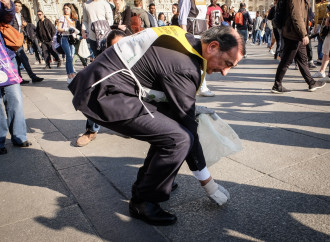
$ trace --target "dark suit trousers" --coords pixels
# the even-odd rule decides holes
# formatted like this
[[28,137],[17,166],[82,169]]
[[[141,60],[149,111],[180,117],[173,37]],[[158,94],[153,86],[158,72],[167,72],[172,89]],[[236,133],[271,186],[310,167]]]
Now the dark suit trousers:
[[173,182],[181,166],[192,146],[193,142],[193,135],[184,127],[174,120],[157,111],[152,114],[156,117],[153,118],[149,115],[144,115],[128,120],[109,123],[102,123],[101,125],[122,134],[147,142],[151,145],[143,165],[138,172],[137,179],[132,188],[132,199],[136,202],[148,201],[157,203],[165,201],[169,199]]
[[22,63],[27,73],[31,79],[35,78],[36,76],[35,72],[34,74],[30,66],[28,58],[26,55],[23,47],[20,47],[16,52],[16,59],[18,67],[18,73],[20,77],[22,77],[20,67],[20,66]]
[[297,64],[298,64],[299,68],[300,71],[305,81],[308,85],[313,85],[315,82],[310,73],[308,66],[308,60],[306,46],[302,44],[302,41],[298,41],[287,39],[283,37],[284,43],[283,52],[281,58],[281,60],[278,66],[275,78],[275,85],[277,86],[281,86],[283,78],[289,66],[292,62],[294,59]]
[[60,59],[57,53],[53,50],[52,45],[52,43],[50,42],[42,42],[41,48],[42,48],[43,53],[46,64],[47,65],[49,66],[50,64],[50,60],[51,54],[55,59],[56,61],[60,61]]

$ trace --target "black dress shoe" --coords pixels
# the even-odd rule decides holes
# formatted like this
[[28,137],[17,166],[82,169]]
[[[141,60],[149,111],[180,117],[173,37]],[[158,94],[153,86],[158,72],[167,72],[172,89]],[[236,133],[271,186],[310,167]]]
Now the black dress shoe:
[[44,78],[36,77],[35,76],[32,80],[33,83],[38,82],[40,82],[44,80]]
[[171,214],[164,210],[156,203],[146,202],[136,203],[131,200],[129,204],[129,211],[131,216],[135,218],[140,219],[149,224],[159,226],[165,226],[173,224],[177,221],[177,217],[175,215]]
[[173,181],[172,186],[171,192],[172,192],[178,188],[178,185],[175,181],[174,183]]
[[23,143],[19,144],[15,142],[13,142],[14,147],[15,146],[22,147],[28,147],[32,145],[32,143],[28,141],[24,141]]
[[51,66],[50,65],[46,65],[43,69],[47,70],[45,69],[51,69]]
[[25,85],[29,83],[29,81],[28,80],[24,80],[24,78],[20,84],[23,85]]
[[7,150],[4,146],[3,148],[0,148],[0,155],[2,155],[7,154]]

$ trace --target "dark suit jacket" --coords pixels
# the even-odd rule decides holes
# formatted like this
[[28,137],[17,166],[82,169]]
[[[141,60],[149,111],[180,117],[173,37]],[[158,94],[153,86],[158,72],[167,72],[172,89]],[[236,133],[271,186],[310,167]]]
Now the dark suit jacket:
[[[149,48],[142,58],[133,66],[132,71],[143,86],[155,90],[163,91],[169,101],[168,103],[144,103],[151,112],[160,111],[184,126],[192,133],[195,138],[193,147],[189,155],[191,162],[190,166],[202,170],[205,166],[205,162],[197,134],[197,128],[198,124],[195,120],[195,96],[201,80],[201,61],[197,56],[189,54],[185,54],[165,46],[159,46],[156,41],[153,46]],[[113,76],[93,88],[90,88],[92,84],[113,72],[125,68],[112,46],[100,54],[94,62],[78,73],[72,82],[69,87],[74,96],[73,101],[75,108],[83,112],[84,114],[103,126],[107,127],[108,123],[134,118],[147,113],[137,96],[137,90],[135,82],[129,77],[121,73]],[[195,40],[192,35],[187,34],[187,39],[196,50],[201,53],[201,44],[199,40]]]

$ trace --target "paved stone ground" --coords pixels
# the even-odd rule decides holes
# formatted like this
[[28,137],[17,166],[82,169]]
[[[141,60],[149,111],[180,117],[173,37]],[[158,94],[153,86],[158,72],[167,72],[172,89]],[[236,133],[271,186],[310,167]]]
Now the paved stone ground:
[[[330,85],[314,93],[309,93],[299,71],[288,69],[284,82],[286,87],[293,90],[291,94],[277,95],[270,93],[277,64],[264,46],[248,46],[248,56],[225,77],[218,75],[207,76],[209,88],[217,95],[212,98],[198,97],[198,103],[215,109],[222,118],[230,124],[239,135],[244,145],[242,152],[223,159],[210,168],[213,177],[230,191],[232,199],[225,207],[218,207],[209,200],[184,163],[176,180],[180,186],[173,194],[170,201],[161,205],[178,215],[178,223],[169,227],[156,227],[128,217],[128,201],[130,197],[130,187],[148,149],[148,144],[136,140],[122,138],[103,128],[95,141],[86,147],[80,148],[74,146],[76,138],[84,131],[85,119],[81,113],[75,111],[71,103],[72,97],[66,86],[65,67],[45,71],[39,66],[33,66],[34,72],[46,79],[42,83],[23,86],[24,104],[29,139],[33,144],[31,148],[18,148],[11,145],[9,135],[7,142],[8,154],[0,157],[0,241],[196,241],[330,241]],[[29,56],[32,64],[35,57]]]

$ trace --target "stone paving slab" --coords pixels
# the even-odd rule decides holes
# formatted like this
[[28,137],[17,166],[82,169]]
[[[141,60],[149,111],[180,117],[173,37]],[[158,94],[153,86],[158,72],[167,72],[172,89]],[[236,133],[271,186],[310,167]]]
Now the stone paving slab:
[[[228,205],[221,207],[217,206],[205,197],[181,205],[172,209],[178,216],[178,221],[173,227],[159,227],[160,231],[168,236],[171,241],[243,241],[247,240],[258,241],[303,241],[307,239],[313,241],[325,241],[330,239],[329,228],[329,204],[323,200],[319,199],[318,196],[306,194],[294,186],[282,182],[268,176],[264,176],[253,181],[234,187],[231,191],[232,197]],[[299,216],[302,214],[310,214],[305,216]]]
[[34,241],[47,242],[70,241],[93,242],[100,242],[102,241],[94,231],[89,223],[86,219],[77,205],[72,206],[57,210],[56,212],[48,213],[26,220],[18,221],[15,223],[4,226],[0,226],[1,241],[6,242],[29,242]]

